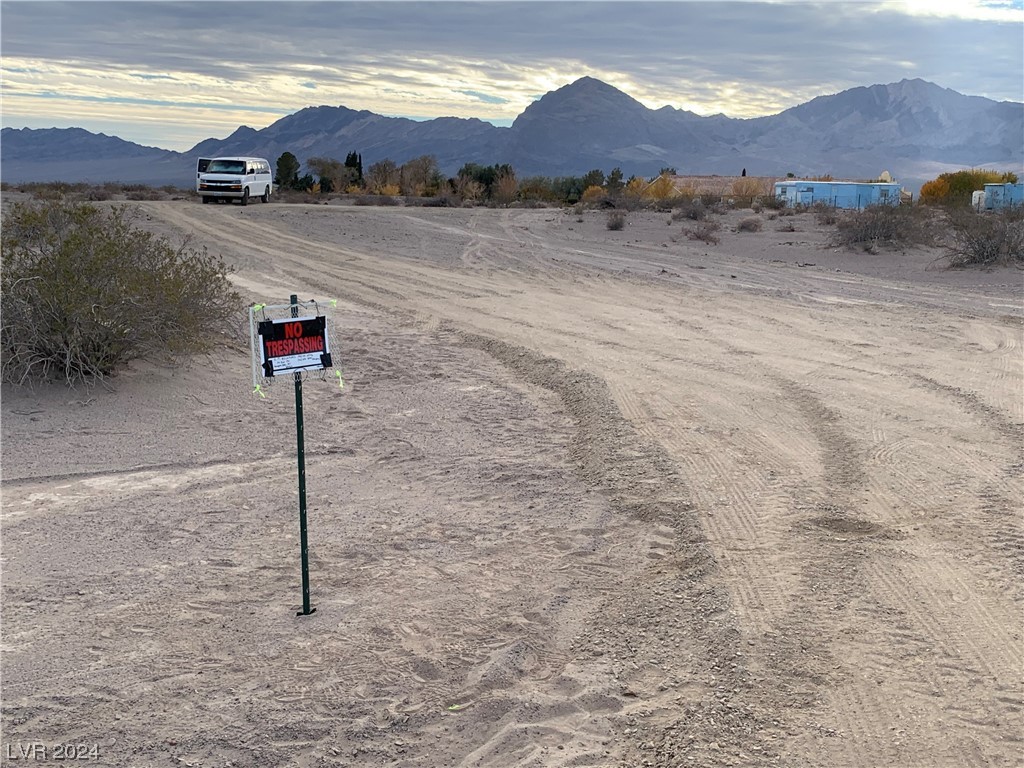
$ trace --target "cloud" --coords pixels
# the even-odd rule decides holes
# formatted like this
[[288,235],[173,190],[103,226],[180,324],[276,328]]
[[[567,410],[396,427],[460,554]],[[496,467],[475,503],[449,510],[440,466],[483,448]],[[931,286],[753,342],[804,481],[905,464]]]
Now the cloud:
[[502,97],[487,94],[476,91],[468,90],[462,90],[457,92],[466,95],[488,104],[505,104],[509,103],[509,100]]
[[[507,124],[539,96],[587,74],[602,79],[651,107],[673,106],[701,113],[748,117],[777,112],[817,96],[857,86],[919,77],[962,92],[1009,100],[1022,99],[1024,49],[1019,24],[1005,19],[1024,18],[1020,1],[879,0],[853,3],[767,2],[458,2],[271,2],[4,3],[0,45],[3,51],[4,123],[64,117],[84,103],[124,125],[134,114],[147,132],[154,127],[148,116],[158,109],[185,118],[189,110],[202,109],[207,118],[196,125],[195,141],[206,137],[212,115],[225,115],[219,134],[231,133],[226,116],[245,112],[268,121],[310,105],[311,91],[319,102],[421,119],[445,115],[479,118]],[[65,100],[32,96],[43,93],[64,94]],[[176,128],[176,135],[187,135],[187,121]]]

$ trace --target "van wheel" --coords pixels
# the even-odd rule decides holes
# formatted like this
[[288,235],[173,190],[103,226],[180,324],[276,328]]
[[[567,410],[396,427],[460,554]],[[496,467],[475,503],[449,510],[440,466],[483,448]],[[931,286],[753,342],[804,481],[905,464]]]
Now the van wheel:
[[211,202],[211,198],[210,198],[206,196],[202,196],[201,199],[202,204],[208,204]]
[[269,203],[270,197],[270,188],[271,187],[267,186],[261,198],[262,203]]
[[241,206],[247,206],[249,199],[249,191],[247,187],[243,192],[240,202]]

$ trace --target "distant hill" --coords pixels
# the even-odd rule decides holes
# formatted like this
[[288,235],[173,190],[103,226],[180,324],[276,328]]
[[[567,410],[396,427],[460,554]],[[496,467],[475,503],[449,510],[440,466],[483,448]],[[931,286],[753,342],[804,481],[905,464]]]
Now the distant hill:
[[253,155],[275,160],[287,150],[303,161],[318,155],[343,159],[350,151],[360,151],[365,167],[387,157],[398,163],[426,154],[435,155],[443,172],[453,176],[464,163],[511,163],[520,175],[579,175],[598,167],[606,172],[619,165],[627,175],[651,176],[666,166],[687,174],[736,174],[744,167],[751,175],[826,174],[849,178],[873,178],[884,169],[912,189],[943,171],[973,166],[1022,171],[1024,164],[1024,104],[967,96],[919,79],[856,88],[815,99],[775,115],[751,119],[699,115],[670,107],[651,110],[625,93],[597,79],[584,77],[536,100],[506,129],[479,120],[445,117],[427,121],[392,118],[339,106],[307,107],[260,130],[243,125],[224,139],[211,138],[180,154],[78,129],[3,129],[0,139],[0,176],[6,181],[116,181],[191,186],[198,156]]

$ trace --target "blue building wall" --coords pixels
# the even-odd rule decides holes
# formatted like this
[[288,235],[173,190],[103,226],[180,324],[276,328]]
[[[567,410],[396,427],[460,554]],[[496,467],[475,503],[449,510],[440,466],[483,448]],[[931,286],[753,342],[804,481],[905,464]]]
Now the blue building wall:
[[985,210],[999,210],[1004,208],[1024,205],[1024,183],[984,184]]
[[775,194],[777,198],[784,199],[789,206],[803,205],[808,206],[818,202],[823,202],[834,207],[848,209],[860,209],[872,205],[899,205],[901,184],[880,182],[856,182],[787,180],[775,183]]

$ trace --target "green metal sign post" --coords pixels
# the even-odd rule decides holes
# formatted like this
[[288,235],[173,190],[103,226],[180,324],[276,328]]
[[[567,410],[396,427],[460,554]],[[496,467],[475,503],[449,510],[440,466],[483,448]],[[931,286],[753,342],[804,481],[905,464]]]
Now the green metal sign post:
[[[307,516],[304,444],[304,431],[302,385],[302,373],[298,371],[293,374],[294,382],[296,417],[297,452],[299,508],[302,590],[303,604],[302,611],[296,615],[309,615],[317,610],[310,607],[308,559]],[[292,294],[290,300],[292,317],[298,317],[298,302],[297,295]]]

